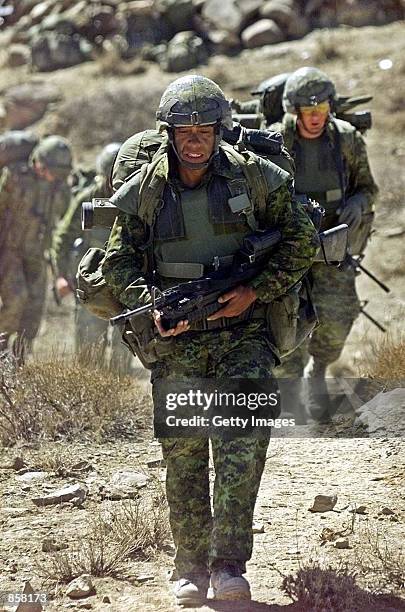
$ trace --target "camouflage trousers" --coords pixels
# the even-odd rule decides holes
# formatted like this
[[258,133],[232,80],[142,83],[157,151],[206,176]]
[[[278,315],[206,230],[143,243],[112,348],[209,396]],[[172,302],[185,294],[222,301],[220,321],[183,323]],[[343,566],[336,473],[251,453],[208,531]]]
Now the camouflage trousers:
[[23,335],[29,346],[38,333],[46,302],[47,274],[46,261],[35,258],[30,262],[18,257],[13,257],[7,264],[0,279],[0,294],[2,302],[1,315],[1,331],[10,334]]
[[101,359],[105,361],[107,357],[107,348],[111,342],[111,347],[110,364],[113,369],[124,374],[131,372],[132,354],[122,342],[120,329],[115,328],[111,330],[108,321],[99,318],[93,315],[78,304],[75,313],[75,349],[78,354],[89,347],[94,347],[97,351]]
[[[251,556],[253,543],[252,526],[254,508],[265,463],[269,436],[260,438],[234,438],[229,440],[211,438],[212,457],[216,473],[213,494],[213,516],[211,510],[209,487],[209,440],[205,438],[161,438],[163,455],[167,464],[166,491],[170,512],[170,524],[176,549],[175,562],[177,571],[180,575],[198,567],[211,567],[219,560],[235,560],[245,572],[245,563]],[[157,410],[156,382],[180,380],[186,377],[223,378],[271,379],[275,363],[262,320],[236,325],[232,329],[193,333],[189,332],[177,337],[174,350],[170,357],[160,362],[153,368],[152,376],[154,403]]]
[[312,294],[317,309],[320,325],[314,332],[311,338],[301,345],[292,355],[288,356],[277,371],[278,377],[301,377],[309,356],[313,357],[315,364],[321,368],[325,367],[338,359],[341,353],[352,326],[360,311],[360,305],[355,286],[355,273],[352,269],[342,270],[319,263],[312,266],[313,282]]

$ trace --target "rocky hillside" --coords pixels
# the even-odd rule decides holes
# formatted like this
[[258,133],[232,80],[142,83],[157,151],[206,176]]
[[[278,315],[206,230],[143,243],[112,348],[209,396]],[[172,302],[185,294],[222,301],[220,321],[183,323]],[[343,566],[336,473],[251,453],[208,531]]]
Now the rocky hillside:
[[7,49],[5,61],[9,66],[30,65],[34,71],[48,71],[75,65],[98,56],[113,49],[118,57],[128,60],[136,57],[143,61],[156,61],[164,71],[177,72],[190,69],[205,62],[210,55],[221,53],[234,54],[245,48],[251,49],[303,37],[312,29],[335,27],[339,25],[358,26],[386,24],[405,17],[405,0],[95,0],[0,0],[0,22],[3,27],[0,44]]

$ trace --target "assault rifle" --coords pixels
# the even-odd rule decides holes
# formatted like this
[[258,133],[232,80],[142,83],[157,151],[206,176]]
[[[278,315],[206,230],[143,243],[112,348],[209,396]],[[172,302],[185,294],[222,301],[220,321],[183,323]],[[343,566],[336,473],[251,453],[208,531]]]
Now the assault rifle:
[[[281,232],[277,230],[259,230],[245,237],[241,249],[236,253],[230,266],[219,266],[218,258],[214,258],[211,272],[201,278],[183,283],[163,291],[153,287],[152,292],[152,303],[135,309],[126,311],[110,319],[111,325],[116,325],[137,316],[150,314],[155,310],[160,311],[162,326],[167,330],[176,326],[179,321],[186,320],[190,323],[203,321],[223,307],[218,301],[219,297],[228,291],[255,278],[264,268],[274,247],[281,241]],[[346,252],[347,240],[347,225],[343,224],[325,232],[319,234],[321,244],[322,262],[327,257],[327,263],[338,263],[342,261]]]
[[[362,258],[363,260],[363,255],[356,257],[354,257],[348,253],[347,253],[345,258],[342,264],[342,267],[351,267],[356,271],[360,271],[367,275],[372,280],[386,293],[390,293],[390,288],[385,284],[366,268],[361,264]],[[386,328],[364,310],[368,303],[367,299],[361,303],[360,310],[361,313],[380,330],[385,333],[386,332]]]

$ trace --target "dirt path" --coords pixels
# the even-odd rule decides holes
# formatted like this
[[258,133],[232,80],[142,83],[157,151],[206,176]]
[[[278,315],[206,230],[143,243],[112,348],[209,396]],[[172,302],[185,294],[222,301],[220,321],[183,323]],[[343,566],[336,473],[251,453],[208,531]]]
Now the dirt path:
[[[405,479],[404,444],[400,440],[333,439],[278,439],[271,442],[254,518],[264,533],[256,533],[253,558],[249,564],[247,576],[251,583],[254,603],[228,606],[212,602],[200,609],[205,612],[209,610],[283,610],[290,602],[280,589],[283,574],[293,573],[310,559],[317,559],[336,568],[341,561],[356,564],[356,555],[364,558],[370,546],[369,540],[379,534],[387,543],[393,556],[404,540],[405,499],[403,494]],[[93,515],[99,510],[123,502],[100,500],[100,486],[105,485],[114,473],[121,470],[134,470],[162,477],[165,469],[150,469],[145,465],[147,460],[159,457],[159,447],[155,444],[126,442],[100,446],[52,444],[40,450],[22,449],[19,453],[31,466],[45,454],[68,453],[72,459],[91,462],[92,472],[82,479],[89,486],[89,495],[82,507],[76,508],[69,503],[37,509],[31,500],[36,495],[77,481],[77,479],[58,477],[49,472],[36,484],[17,480],[15,471],[2,468],[0,472],[2,503],[0,558],[3,568],[0,579],[0,591],[19,590],[24,579],[29,579],[36,590],[41,587],[38,567],[48,563],[50,553],[41,552],[42,540],[53,537],[74,549]],[[76,603],[60,596],[48,605],[47,610],[77,609],[91,601],[91,609],[121,612],[169,612],[176,610],[166,572],[172,567],[170,556],[163,554],[157,561],[131,563],[127,566],[125,579],[121,581],[110,578],[95,580],[96,595]],[[338,550],[330,542],[321,547],[321,532],[327,528],[338,532],[347,530],[350,549]],[[313,513],[307,511],[317,494],[337,495],[338,500],[333,512]],[[353,526],[350,508],[364,506],[364,514],[356,514]],[[1,462],[3,467],[17,452],[4,452]],[[140,584],[136,578],[146,574],[147,580]],[[380,513],[386,507],[394,514]],[[112,604],[102,602],[107,594]],[[362,586],[372,586],[365,578]]]

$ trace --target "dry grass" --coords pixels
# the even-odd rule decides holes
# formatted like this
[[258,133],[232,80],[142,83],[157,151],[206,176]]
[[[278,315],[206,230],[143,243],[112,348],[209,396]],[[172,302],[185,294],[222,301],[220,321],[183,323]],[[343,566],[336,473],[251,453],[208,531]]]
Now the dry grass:
[[391,389],[402,385],[405,378],[405,339],[401,337],[396,339],[390,335],[387,335],[372,344],[369,353],[361,367],[360,375],[375,380],[385,387]]
[[362,546],[356,549],[355,554],[355,566],[359,574],[361,574],[365,581],[373,585],[373,590],[384,591],[398,591],[405,588],[405,555],[403,549],[394,548],[388,541],[385,535],[378,530],[373,530],[367,525],[361,535]]
[[118,578],[124,577],[128,560],[148,560],[163,549],[169,538],[167,514],[167,508],[163,494],[159,492],[148,502],[139,500],[123,504],[117,508],[117,504],[108,512],[100,513],[93,518],[86,534],[75,543],[76,547],[71,551],[63,551],[53,554],[46,564],[39,566],[42,575],[53,582],[66,583],[83,573],[90,574],[94,577],[101,577],[110,576]]
[[356,576],[345,564],[335,570],[331,566],[323,567],[316,561],[309,560],[309,563],[299,569],[296,574],[284,577],[282,584],[283,591],[295,602],[299,603],[300,610],[314,612],[353,612],[370,609],[371,595],[359,587],[356,583]]
[[150,411],[150,401],[146,395],[140,392],[130,377],[120,377],[115,373],[102,367],[93,356],[92,352],[88,351],[87,355],[71,356],[55,355],[47,359],[34,361],[17,368],[10,359],[3,359],[1,363],[2,369],[0,376],[0,442],[7,447],[21,440],[49,439],[54,440],[66,438],[101,440],[106,437],[119,434],[124,428],[126,436],[132,431],[133,435],[144,427]]

